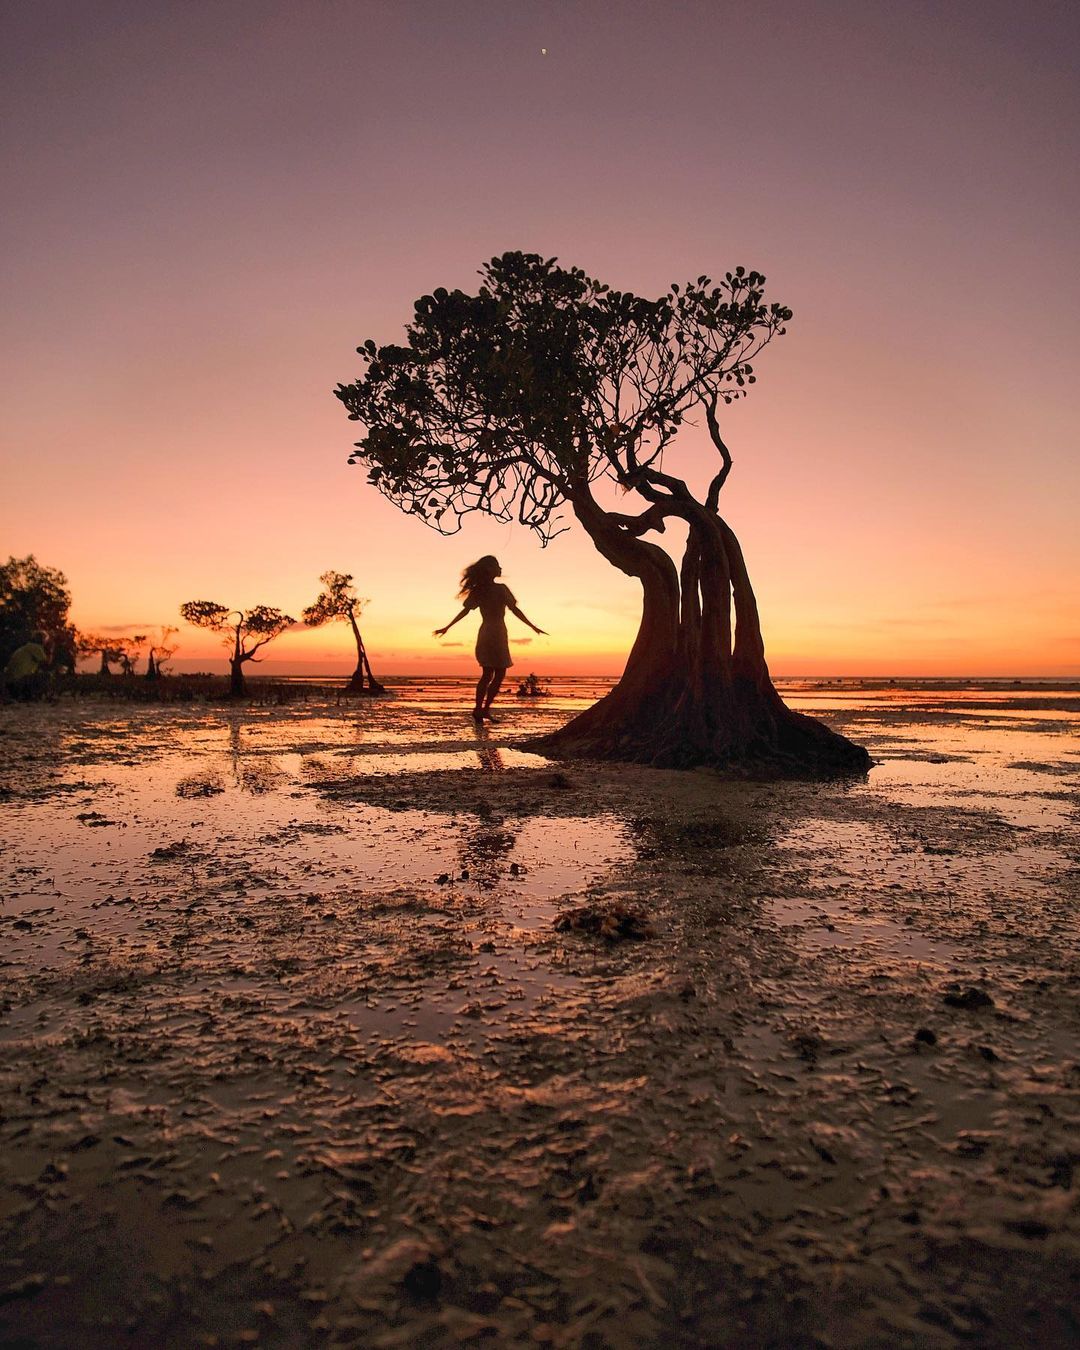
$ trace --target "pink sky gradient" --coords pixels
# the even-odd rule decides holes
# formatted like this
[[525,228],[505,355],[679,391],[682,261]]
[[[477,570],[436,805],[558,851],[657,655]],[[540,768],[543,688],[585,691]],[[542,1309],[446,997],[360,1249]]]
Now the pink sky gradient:
[[[1077,7],[1053,3],[782,3],[327,2],[37,3],[6,7],[0,115],[5,190],[0,554],[31,552],[68,573],[80,626],[175,623],[182,600],[275,604],[298,615],[327,568],[353,572],[371,603],[363,625],[377,673],[455,673],[474,669],[465,623],[440,645],[429,633],[453,615],[460,566],[494,551],[528,615],[552,635],[513,650],[520,671],[618,673],[636,627],[639,591],[573,530],[544,551],[525,531],[478,521],[448,540],[401,516],[345,462],[356,433],[330,391],[359,372],[358,343],[396,340],[417,296],[439,285],[472,287],[481,261],[511,247],[556,255],[620,287],[656,295],[671,282],[744,264],[767,273],[769,295],[795,310],[789,333],[761,358],[752,398],[724,415],[736,463],[724,499],[758,590],[771,666],[777,673],[1080,675],[1079,348]],[[285,635],[262,670],[338,671],[349,665],[349,634],[343,629]],[[214,640],[184,628],[178,666],[207,668],[221,657]],[[679,451],[686,475],[700,482],[710,467],[706,437],[688,427]]]

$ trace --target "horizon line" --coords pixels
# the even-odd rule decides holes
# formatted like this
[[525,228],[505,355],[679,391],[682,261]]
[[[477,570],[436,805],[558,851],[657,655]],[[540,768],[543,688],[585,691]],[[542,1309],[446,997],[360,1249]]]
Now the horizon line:
[[[808,680],[812,679],[859,680],[1005,680],[1028,681],[1033,680],[1080,681],[1080,670],[1072,674],[1028,674],[1004,673],[1000,674],[974,673],[959,675],[927,672],[916,674],[894,673],[890,674],[780,673],[772,675],[773,680]],[[379,682],[405,679],[410,680],[476,680],[472,673],[417,673],[379,674]],[[349,680],[351,672],[341,672],[290,674],[286,671],[275,674],[246,674],[247,680],[270,680],[286,678]],[[540,679],[608,680],[621,680],[622,674],[586,674],[526,672],[538,674]],[[176,675],[204,675],[227,674],[227,672],[204,671],[190,672],[184,671]]]

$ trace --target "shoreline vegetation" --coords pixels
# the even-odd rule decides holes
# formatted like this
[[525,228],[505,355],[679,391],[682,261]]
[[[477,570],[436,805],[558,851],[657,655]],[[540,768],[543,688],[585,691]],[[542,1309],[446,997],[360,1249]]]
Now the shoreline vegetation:
[[[229,676],[205,673],[159,675],[154,681],[137,674],[130,676],[94,673],[61,674],[43,677],[31,697],[35,699],[98,698],[142,704],[162,704],[180,702],[283,704],[349,695],[349,680],[291,681],[285,678],[247,676],[245,693],[238,695],[231,691]],[[14,701],[29,701],[23,697]]]
[[[149,681],[143,674],[53,673],[41,681],[42,697],[80,697],[100,694],[115,699],[129,698],[135,702],[173,701],[178,699],[229,696],[230,688],[229,674],[216,672],[164,673]],[[912,676],[853,675],[775,676],[778,687],[826,688],[954,690],[1063,691],[1080,691],[1080,676],[958,676],[933,674]],[[351,677],[348,673],[247,675],[248,695],[264,702],[269,694],[297,697],[296,690],[330,696],[348,691]],[[388,691],[419,686],[470,686],[476,683],[474,675],[390,674],[381,678]],[[565,685],[608,689],[618,683],[619,676],[545,674],[538,678],[549,693]],[[512,697],[509,689],[503,703]]]

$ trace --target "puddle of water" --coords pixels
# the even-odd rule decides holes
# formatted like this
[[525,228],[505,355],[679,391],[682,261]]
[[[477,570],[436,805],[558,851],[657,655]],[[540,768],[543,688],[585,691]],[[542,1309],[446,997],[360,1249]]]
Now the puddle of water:
[[[431,772],[464,769],[479,769],[484,772],[495,773],[514,767],[543,767],[551,763],[540,756],[493,744],[482,744],[473,749],[449,751],[436,747],[427,750],[404,753],[394,749],[378,750],[366,747],[363,753],[343,750],[338,752],[348,776],[352,778],[376,775],[380,776],[416,772]],[[342,772],[340,763],[336,772]]]
[[938,807],[960,812],[978,810],[992,813],[1013,826],[1035,832],[1049,832],[1075,825],[1080,807],[1080,768],[1071,757],[1077,726],[1064,736],[1046,727],[1028,725],[975,727],[957,724],[929,724],[917,721],[903,726],[901,738],[891,730],[881,736],[880,760],[869,775],[870,791],[905,805]]
[[[629,831],[615,815],[560,818],[557,830],[545,819],[508,816],[503,820],[332,801],[305,785],[325,771],[325,759],[283,747],[295,726],[233,724],[213,728],[172,726],[164,740],[181,741],[184,749],[162,748],[138,765],[109,759],[108,736],[97,740],[98,762],[88,767],[78,739],[80,763],[52,783],[76,789],[33,800],[14,799],[3,810],[6,934],[16,966],[68,959],[84,949],[75,929],[112,940],[153,923],[152,909],[163,897],[179,906],[208,885],[238,907],[300,892],[377,894],[413,888],[482,903],[490,914],[522,929],[549,923],[562,896],[576,893],[636,856]],[[538,757],[485,742],[469,751],[362,754],[346,748],[349,776],[469,767],[480,774],[546,763]],[[319,726],[318,744],[336,740],[342,729]]]
[[[469,683],[433,686],[420,682],[395,700],[241,711],[137,708],[118,718],[112,711],[64,708],[35,711],[35,735],[8,744],[24,777],[42,789],[36,800],[18,796],[5,803],[0,824],[7,889],[3,933],[14,963],[76,958],[76,927],[117,935],[144,931],[163,895],[178,906],[210,882],[229,905],[272,902],[276,896],[349,890],[372,895],[412,887],[464,898],[507,927],[526,931],[546,924],[561,900],[628,864],[635,856],[630,835],[616,816],[488,819],[329,800],[310,786],[317,781],[447,770],[483,775],[547,762],[501,741],[556,724],[603,690],[569,683],[553,700],[505,703],[496,733],[471,724]],[[960,842],[876,834],[869,826],[813,821],[786,835],[780,855],[808,874],[806,921],[824,912],[833,929],[817,924],[812,941],[831,945],[886,941],[931,960],[943,953],[919,948],[920,935],[844,906],[844,895],[883,894],[891,884],[941,897],[999,890],[1018,908],[1044,897],[1068,859],[1052,836],[1076,825],[1080,763],[1074,747],[1080,697],[987,690],[943,691],[786,688],[792,706],[844,715],[843,728],[885,759],[858,790],[886,803],[942,810]],[[983,852],[964,846],[962,823],[976,811],[988,812],[1015,836]],[[780,909],[778,921],[797,924],[800,911]],[[32,926],[14,929],[16,914]]]
[[870,779],[871,789],[891,799],[912,805],[987,812],[1020,829],[1036,831],[1051,831],[1063,828],[1076,819],[1078,799],[1069,793],[1066,784],[1055,785],[1044,775],[1027,771],[1012,771],[1003,766],[995,770],[968,764],[928,765],[920,761],[892,760],[872,769]]

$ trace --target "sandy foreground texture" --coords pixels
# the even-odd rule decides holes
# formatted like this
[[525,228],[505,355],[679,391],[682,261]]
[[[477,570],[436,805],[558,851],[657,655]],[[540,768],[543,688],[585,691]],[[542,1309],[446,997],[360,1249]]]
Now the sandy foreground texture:
[[[72,703],[0,709],[0,1151],[0,1343],[9,1346],[367,1345],[724,1346],[1067,1346],[1080,1334],[1079,700],[1076,694],[954,695],[897,690],[806,701],[880,760],[867,782],[759,784],[617,765],[549,764],[512,746],[567,716],[558,704],[515,708],[488,734],[475,732],[462,708],[415,700],[236,711]],[[556,929],[555,916],[578,908],[598,916],[592,928]]]

